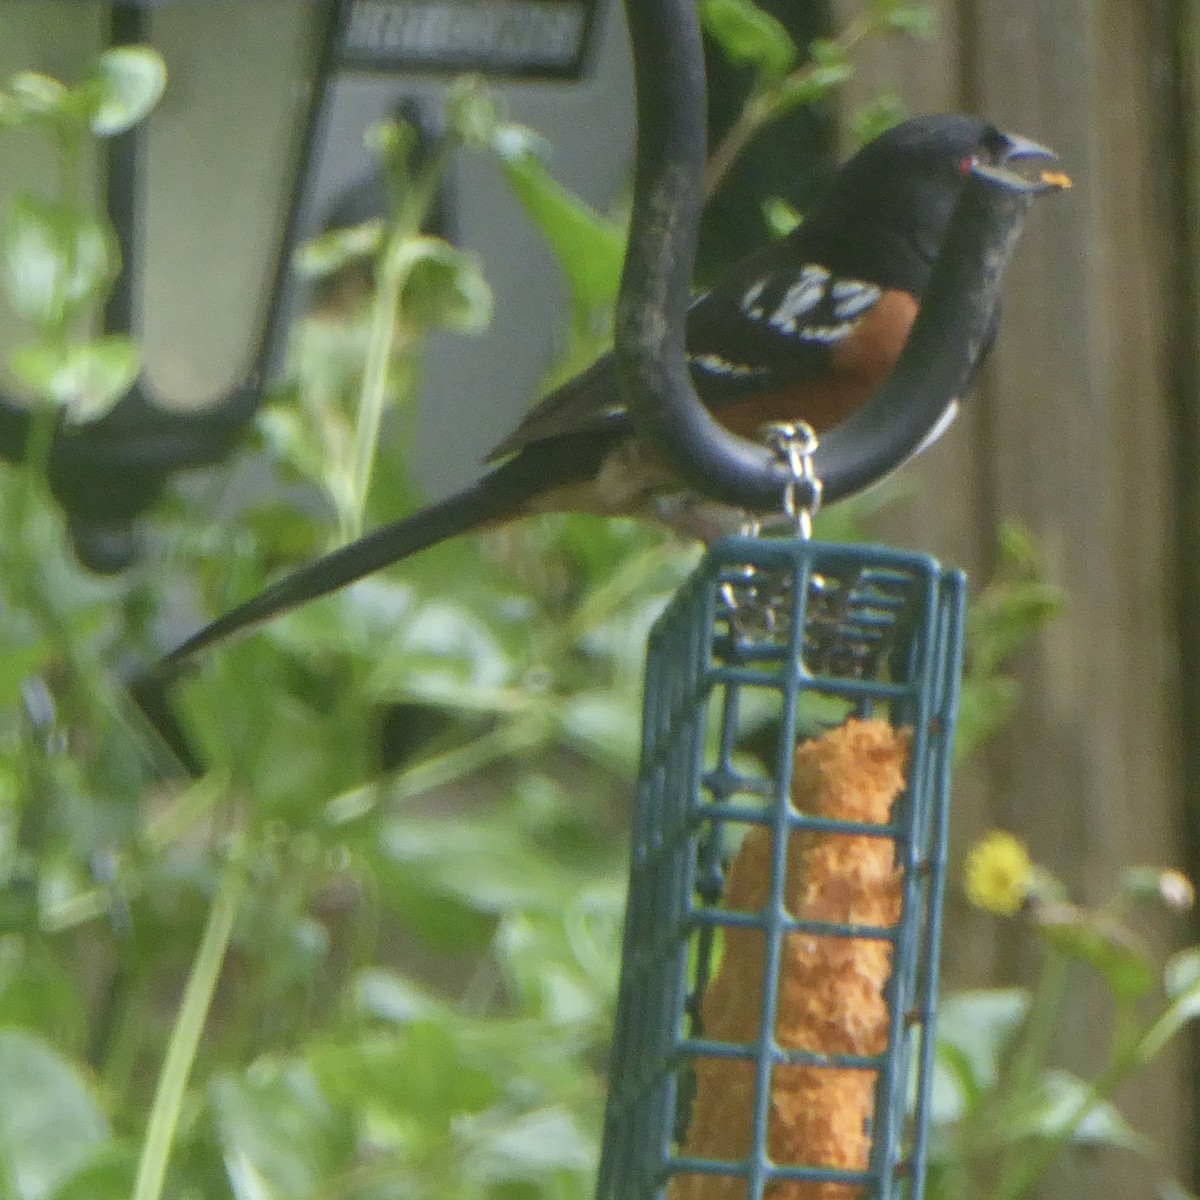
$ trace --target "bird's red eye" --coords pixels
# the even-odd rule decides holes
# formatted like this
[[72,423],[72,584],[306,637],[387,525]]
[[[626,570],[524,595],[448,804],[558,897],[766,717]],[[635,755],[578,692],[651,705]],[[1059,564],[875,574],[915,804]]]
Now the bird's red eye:
[[969,174],[977,161],[976,156],[968,156],[963,158],[959,166],[960,173],[965,176]]

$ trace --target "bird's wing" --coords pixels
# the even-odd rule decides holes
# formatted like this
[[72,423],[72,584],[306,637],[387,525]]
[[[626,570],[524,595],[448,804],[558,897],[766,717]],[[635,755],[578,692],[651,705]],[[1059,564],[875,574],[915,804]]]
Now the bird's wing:
[[[882,289],[872,283],[838,278],[816,263],[759,273],[750,264],[695,301],[689,313],[687,333],[688,362],[699,396],[715,412],[761,392],[796,386],[827,371],[836,350],[880,301]],[[540,441],[570,433],[625,430],[629,422],[617,385],[614,360],[610,353],[536,404],[516,429],[490,453],[488,461],[499,459]]]
[[818,379],[836,367],[839,349],[849,341],[885,295],[881,287],[865,281],[839,278],[816,263],[804,263],[763,273],[746,268],[697,301],[689,315],[687,342],[689,362],[699,392],[712,409],[742,400],[749,395]]
[[547,395],[532,408],[517,427],[488,454],[486,461],[490,463],[518,452],[530,445],[566,434],[622,428],[627,422],[625,409],[620,400],[612,352],[603,355],[589,367]]

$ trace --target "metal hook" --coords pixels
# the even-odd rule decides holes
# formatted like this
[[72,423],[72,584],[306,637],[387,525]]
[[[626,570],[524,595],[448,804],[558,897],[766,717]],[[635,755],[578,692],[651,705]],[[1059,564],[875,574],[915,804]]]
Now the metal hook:
[[811,425],[802,421],[793,423],[771,423],[763,427],[762,434],[790,471],[792,478],[784,493],[783,504],[785,515],[795,522],[796,536],[802,540],[810,540],[813,532],[813,519],[821,507],[823,486],[815,471],[814,457],[818,446],[818,438]]

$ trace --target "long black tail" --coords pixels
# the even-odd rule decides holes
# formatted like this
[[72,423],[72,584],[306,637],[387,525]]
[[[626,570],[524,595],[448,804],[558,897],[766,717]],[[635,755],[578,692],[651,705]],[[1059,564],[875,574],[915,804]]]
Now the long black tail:
[[470,487],[373,532],[301,568],[196,632],[130,684],[132,699],[188,774],[199,778],[205,768],[175,712],[170,697],[171,685],[193,657],[207,648],[311,600],[324,596],[373,572],[446,539],[518,513],[526,500],[547,486],[546,472],[522,455],[491,472]]
[[530,499],[557,487],[590,478],[611,448],[615,436],[608,431],[550,438],[533,444],[462,491],[381,528],[301,568],[193,634],[132,683],[131,692],[135,702],[182,765],[195,776],[204,770],[173,710],[169,694],[171,685],[191,659],[207,648],[311,600],[316,599],[446,539],[520,514]]
[[506,463],[467,488],[395,522],[379,528],[288,575],[196,632],[161,660],[159,669],[170,676],[203,650],[296,607],[330,593],[439,542],[493,522],[516,515],[531,496],[545,486],[546,480],[519,458]]

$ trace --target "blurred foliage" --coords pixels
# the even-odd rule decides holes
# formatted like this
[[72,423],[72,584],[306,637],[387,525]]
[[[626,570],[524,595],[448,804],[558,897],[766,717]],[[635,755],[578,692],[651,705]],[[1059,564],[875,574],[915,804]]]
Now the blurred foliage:
[[[155,554],[123,577],[98,581],[77,568],[44,479],[45,450],[56,419],[93,420],[122,393],[138,360],[128,340],[94,336],[94,317],[117,270],[115,238],[77,189],[80,139],[115,134],[147,113],[164,85],[160,60],[149,51],[110,51],[78,88],[26,73],[0,93],[3,136],[51,138],[63,170],[44,195],[19,197],[5,225],[5,283],[31,334],[12,362],[42,413],[27,466],[0,474],[0,694],[0,1196],[17,1200],[155,1200],[157,1196],[364,1200],[574,1200],[591,1194],[623,910],[627,816],[638,750],[641,663],[646,631],[697,555],[660,532],[620,521],[554,517],[446,545],[296,613],[211,658],[181,689],[181,718],[210,768],[201,780],[180,782],[124,693],[124,673],[155,655],[163,621],[214,614],[335,542],[419,502],[404,459],[425,335],[432,327],[474,332],[487,322],[491,297],[473,256],[421,231],[446,161],[462,150],[491,153],[558,257],[572,290],[569,361],[577,366],[604,346],[620,267],[623,228],[561,189],[547,170],[537,136],[508,122],[477,83],[451,90],[445,139],[426,155],[402,121],[372,133],[393,203],[384,220],[318,238],[300,260],[313,282],[314,307],[296,330],[290,370],[262,421],[263,443],[285,482],[301,482],[321,503],[295,506],[271,495],[234,514],[215,514],[211,495],[182,489],[161,508]],[[848,34],[801,57],[743,2],[707,6],[709,26],[756,71],[756,122],[847,75],[850,45],[922,9],[874,0]],[[999,676],[1007,657],[1049,612],[1021,555],[972,618],[974,730],[986,730],[1013,693]],[[845,506],[821,517],[825,536],[850,535],[865,508]],[[385,408],[400,436],[379,440]]]
[[60,408],[71,421],[91,420],[103,415],[129,388],[140,370],[140,357],[132,339],[122,335],[82,338],[71,336],[100,308],[120,270],[120,249],[108,219],[95,210],[80,161],[87,136],[116,136],[140,121],[154,108],[165,86],[165,66],[156,52],[144,47],[118,47],[102,53],[89,76],[73,89],[34,71],[17,74],[0,93],[0,131],[48,140],[55,154],[55,177],[45,193],[17,192],[5,215],[3,241],[5,290],[12,311],[29,325],[33,336],[11,355],[7,366],[49,413]]
[[[712,152],[706,189],[710,195],[718,189],[748,144],[761,129],[798,107],[828,100],[855,72],[854,53],[865,41],[895,34],[928,40],[934,30],[933,5],[906,0],[864,0],[835,36],[812,39],[803,54],[784,25],[752,0],[701,0],[700,7],[706,32],[720,44],[731,61],[747,68],[752,79],[740,113]],[[851,122],[858,139],[872,138],[904,115],[895,97],[883,97]]]
[[[981,990],[946,997],[939,1008],[937,1057],[932,1092],[928,1192],[932,1200],[954,1200],[966,1196],[997,1200],[1018,1200],[1032,1193],[1064,1148],[1114,1148],[1142,1156],[1152,1177],[1162,1176],[1161,1154],[1152,1136],[1133,1130],[1112,1099],[1122,1084],[1156,1058],[1172,1038],[1200,1015],[1200,947],[1190,947],[1162,960],[1139,927],[1150,905],[1178,914],[1195,902],[1193,885],[1177,871],[1140,867],[1125,872],[1107,903],[1090,907],[1070,903],[1062,883],[1031,861],[1023,845],[1010,835],[993,831],[969,855],[965,882],[967,894],[977,906],[1017,921],[1042,943],[1041,973],[1034,987]],[[1084,1079],[1055,1065],[1055,1034],[1064,1023],[1075,1020],[1080,989],[1072,985],[1071,969],[1088,972],[1103,984],[1113,1008],[1105,1054],[1094,1078]],[[1155,1195],[1184,1198],[1189,1194],[1176,1180],[1155,1178]]]
[[960,700],[956,753],[961,758],[985,740],[1011,715],[1020,697],[1016,683],[1003,669],[1034,631],[1059,614],[1065,601],[1060,589],[1042,579],[1037,546],[1028,530],[1013,520],[1003,523],[999,531],[997,563],[991,579],[976,593],[968,613],[966,662]]

